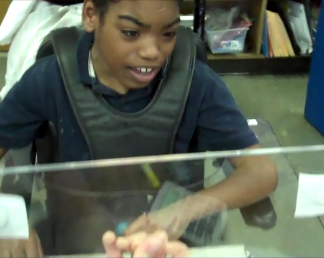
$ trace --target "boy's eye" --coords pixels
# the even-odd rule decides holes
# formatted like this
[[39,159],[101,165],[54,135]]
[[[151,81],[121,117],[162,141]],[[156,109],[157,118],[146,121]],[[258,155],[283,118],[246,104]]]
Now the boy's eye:
[[121,32],[128,37],[135,37],[139,35],[140,34],[136,31],[130,30],[125,30]]
[[168,32],[164,34],[164,36],[169,37],[171,38],[176,36],[176,32]]

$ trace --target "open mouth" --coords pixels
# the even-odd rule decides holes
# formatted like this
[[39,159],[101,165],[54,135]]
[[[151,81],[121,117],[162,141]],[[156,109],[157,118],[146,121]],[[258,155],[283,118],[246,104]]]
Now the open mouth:
[[154,79],[159,69],[158,68],[148,67],[132,67],[134,68],[130,68],[130,70],[133,76],[138,81],[142,83],[147,83]]

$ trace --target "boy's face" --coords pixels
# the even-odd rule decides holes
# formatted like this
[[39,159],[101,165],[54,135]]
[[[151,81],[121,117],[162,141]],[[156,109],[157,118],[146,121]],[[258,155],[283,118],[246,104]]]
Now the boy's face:
[[174,47],[176,39],[176,35],[180,20],[179,17],[179,7],[176,0],[122,0],[110,4],[107,12],[102,23],[99,20],[99,14],[95,9],[91,0],[86,0],[84,5],[83,14],[83,22],[86,30],[89,32],[95,31],[95,40],[92,52],[96,70],[104,71],[104,80],[111,84],[115,84],[113,88],[120,87],[125,88],[125,90],[142,88],[148,85],[160,70],[171,53]]

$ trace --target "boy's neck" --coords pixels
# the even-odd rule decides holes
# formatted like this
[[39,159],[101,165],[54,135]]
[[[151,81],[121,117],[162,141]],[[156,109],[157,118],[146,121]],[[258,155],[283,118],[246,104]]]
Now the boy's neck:
[[105,63],[104,63],[95,47],[96,46],[93,46],[90,51],[89,59],[90,58],[91,58],[91,62],[95,73],[96,78],[105,86],[115,91],[120,94],[124,95],[125,94],[129,91],[129,89],[120,84],[117,79],[110,75],[110,73],[109,69]]

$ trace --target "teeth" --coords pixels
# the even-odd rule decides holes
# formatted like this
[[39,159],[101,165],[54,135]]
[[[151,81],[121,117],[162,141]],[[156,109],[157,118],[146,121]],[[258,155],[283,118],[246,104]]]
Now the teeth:
[[150,73],[152,70],[152,68],[151,68],[140,67],[136,69],[142,73]]

